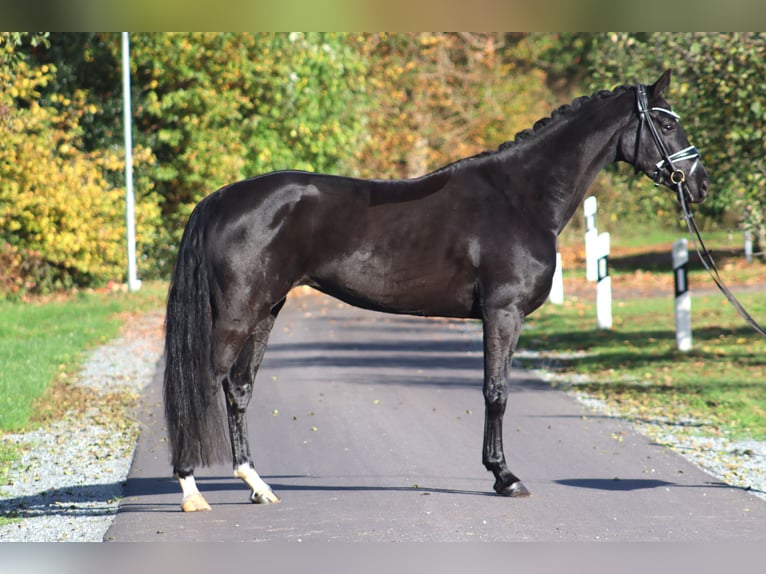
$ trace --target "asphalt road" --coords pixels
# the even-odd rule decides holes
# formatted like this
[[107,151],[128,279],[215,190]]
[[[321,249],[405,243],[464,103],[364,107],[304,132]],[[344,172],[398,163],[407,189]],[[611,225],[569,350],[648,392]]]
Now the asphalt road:
[[210,512],[185,514],[180,511],[180,490],[172,477],[163,429],[160,385],[162,364],[145,394],[140,416],[144,427],[119,513],[104,540],[111,541],[580,541],[744,541],[766,539],[766,502],[746,492],[723,484],[679,456],[633,432],[628,423],[588,412],[572,397],[532,377],[528,372],[516,369],[505,424],[506,454],[512,469],[533,493],[527,499],[508,499],[492,494],[493,477],[481,465],[483,422],[481,332],[478,323],[427,319],[377,314],[355,309],[319,295],[289,300],[274,329],[249,411],[250,436],[258,471],[283,501],[266,507],[249,503],[247,486],[232,477],[229,465],[198,470],[198,486],[214,509]]

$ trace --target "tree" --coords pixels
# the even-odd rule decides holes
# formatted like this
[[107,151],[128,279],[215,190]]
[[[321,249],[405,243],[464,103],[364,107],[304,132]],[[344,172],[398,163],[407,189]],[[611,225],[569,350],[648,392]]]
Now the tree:
[[762,246],[766,246],[766,163],[764,143],[764,126],[766,122],[766,95],[761,86],[766,73],[766,33],[602,33],[593,36],[587,59],[592,87],[606,83],[649,82],[665,68],[673,68],[670,99],[682,117],[682,122],[691,140],[700,150],[710,177],[712,194],[700,210],[710,217],[719,219],[724,213],[749,214],[742,223],[755,232]]
[[[274,170],[291,168],[329,172],[349,170],[352,150],[358,149],[365,122],[366,59],[356,51],[349,34],[266,34],[165,33],[161,34],[131,34],[131,57],[134,115],[134,143],[153,151],[152,163],[135,173],[144,180],[136,183],[137,205],[151,200],[162,208],[162,222],[156,233],[156,245],[148,257],[157,263],[153,271],[164,274],[171,266],[183,226],[195,203],[226,183]],[[83,115],[82,148],[91,151],[122,147],[122,101],[120,89],[120,35],[103,33],[51,34],[51,48],[34,52],[37,63],[55,66],[58,71],[43,95],[81,91],[96,113]]]
[[382,34],[362,35],[360,51],[371,61],[368,86],[372,103],[368,112],[366,143],[355,154],[362,175],[374,177],[414,177],[454,160],[496,147],[549,112],[554,102],[545,86],[545,74],[540,70],[526,66],[529,47],[526,42],[508,38],[503,34],[431,33],[407,34]]
[[[43,291],[62,286],[87,285],[121,277],[124,266],[124,216],[121,208],[124,191],[106,182],[106,173],[122,169],[124,159],[118,150],[84,151],[82,143],[82,116],[97,112],[80,89],[66,95],[49,93],[48,86],[52,83],[57,71],[53,65],[30,65],[24,51],[25,42],[11,34],[1,34],[0,46],[8,56],[0,70],[0,214],[0,288],[6,295],[27,291]],[[151,230],[156,222],[156,205],[146,204],[138,210],[138,235],[141,246],[152,241]],[[145,161],[150,154],[145,150],[138,150],[137,161]]]
[[313,171],[336,171],[346,156],[358,143],[364,120],[365,61],[347,45],[344,34],[238,34],[139,34],[132,37],[132,64],[139,93],[136,99],[137,140],[153,150],[156,158],[153,176],[163,200],[163,209],[174,239],[179,239],[182,226],[195,203],[217,188],[230,182],[274,170],[292,168]]

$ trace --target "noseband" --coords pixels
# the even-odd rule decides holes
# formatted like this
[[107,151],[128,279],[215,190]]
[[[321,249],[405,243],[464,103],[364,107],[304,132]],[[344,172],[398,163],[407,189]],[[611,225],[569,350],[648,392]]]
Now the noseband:
[[[640,83],[636,88],[637,98],[637,110],[639,121],[634,158],[636,172],[639,172],[637,161],[641,137],[645,124],[648,128],[653,140],[659,151],[662,158],[657,164],[653,177],[656,186],[660,184],[663,170],[667,168],[669,172],[669,181],[676,186],[680,200],[684,202],[684,184],[687,180],[687,173],[677,167],[676,163],[689,160],[695,160],[688,172],[689,176],[693,174],[699,164],[700,154],[695,146],[691,146],[670,154],[666,146],[649,114],[650,111],[656,111],[670,116],[677,121],[680,117],[670,110],[658,107],[649,108],[646,86]],[[691,193],[687,189],[686,194],[692,199]]]

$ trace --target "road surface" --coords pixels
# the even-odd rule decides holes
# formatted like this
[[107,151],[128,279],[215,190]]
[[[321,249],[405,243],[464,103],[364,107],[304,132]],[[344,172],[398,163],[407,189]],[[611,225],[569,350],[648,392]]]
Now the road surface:
[[553,389],[523,370],[515,370],[505,425],[505,447],[510,466],[533,493],[527,499],[508,499],[492,494],[493,477],[481,465],[483,422],[481,331],[478,323],[377,314],[352,308],[318,294],[289,300],[274,329],[249,410],[250,434],[257,470],[283,500],[278,505],[251,505],[245,485],[232,477],[229,465],[197,470],[198,484],[214,510],[186,515],[180,511],[180,490],[172,477],[162,418],[161,367],[145,394],[140,416],[144,428],[118,515],[104,540],[110,541],[449,541],[745,541],[766,539],[766,501],[720,482],[670,451],[633,432],[626,422],[589,412],[567,393]]

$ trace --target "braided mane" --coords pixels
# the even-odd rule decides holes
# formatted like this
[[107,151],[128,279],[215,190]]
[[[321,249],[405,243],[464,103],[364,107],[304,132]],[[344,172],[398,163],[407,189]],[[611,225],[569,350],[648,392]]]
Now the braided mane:
[[592,101],[605,99],[625,93],[631,86],[623,85],[617,87],[613,90],[600,90],[588,96],[578,97],[569,104],[563,105],[553,111],[550,116],[539,120],[530,128],[518,132],[513,139],[500,144],[496,150],[484,151],[472,156],[457,160],[439,169],[434,173],[462,166],[466,163],[478,159],[491,158],[524,142],[531,140],[548,126],[560,119],[566,117],[579,110],[586,104]]
[[530,128],[517,133],[514,139],[503,143],[498,147],[498,151],[503,151],[521,142],[526,141],[532,138],[543,129],[550,124],[579,110],[586,104],[592,101],[608,98],[621,94],[630,89],[630,86],[623,85],[611,90],[603,90],[596,92],[589,96],[582,96],[577,98],[570,103],[563,105],[552,112],[550,116],[539,120]]

